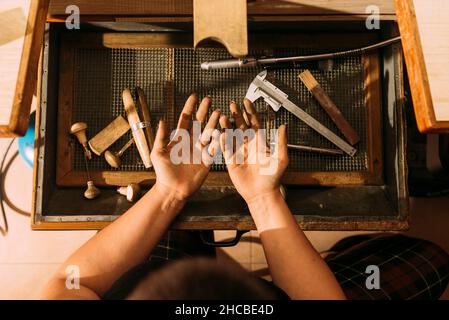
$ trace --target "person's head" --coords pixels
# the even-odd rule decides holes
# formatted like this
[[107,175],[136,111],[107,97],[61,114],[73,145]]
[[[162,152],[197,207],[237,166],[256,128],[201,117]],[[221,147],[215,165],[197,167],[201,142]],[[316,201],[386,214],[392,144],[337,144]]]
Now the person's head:
[[213,300],[217,299],[276,299],[283,298],[282,293],[261,280],[253,276],[239,267],[225,263],[226,264],[218,264],[215,259],[207,258],[196,258],[176,261],[171,263],[164,267],[143,277],[140,281],[130,293],[127,299],[166,299],[170,300],[185,299],[209,299]]

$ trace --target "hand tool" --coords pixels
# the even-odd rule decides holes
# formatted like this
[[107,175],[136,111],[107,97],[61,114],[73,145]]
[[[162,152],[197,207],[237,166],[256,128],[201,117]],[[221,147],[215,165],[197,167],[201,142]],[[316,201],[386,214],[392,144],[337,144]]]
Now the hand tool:
[[357,133],[345,118],[341,112],[335,104],[317,81],[314,77],[309,70],[306,70],[300,74],[299,77],[304,84],[323,108],[330,117],[335,124],[345,137],[348,142],[352,145],[356,144],[360,141],[360,137]]
[[257,75],[252,82],[246,94],[245,98],[253,102],[260,98],[263,98],[267,104],[271,106],[273,110],[277,112],[281,106],[293,114],[317,132],[351,156],[354,156],[357,150],[335,134],[326,127],[288,99],[288,95],[281,91],[281,90],[265,79],[267,75],[266,70]]
[[95,154],[99,156],[128,131],[130,127],[128,123],[122,116],[118,116],[109,124],[92,138],[88,142],[91,149]]
[[87,183],[87,188],[84,193],[84,197],[90,200],[97,198],[100,195],[101,191],[94,185],[93,181],[89,180]]
[[143,120],[147,125],[145,129],[145,131],[149,147],[150,147],[150,152],[153,148],[155,138],[152,126],[151,125],[151,117],[145,95],[143,90],[139,87],[137,87],[136,90],[136,95],[138,98],[138,108],[140,108],[142,114]]
[[248,57],[240,59],[232,59],[203,62],[200,69],[208,70],[249,67],[273,65],[278,63],[295,62],[301,62],[331,59],[361,54],[401,41],[401,37],[396,37],[366,47],[355,49],[339,52],[311,55],[276,58],[263,58],[259,59],[252,57]]
[[148,124],[140,121],[139,115],[131,93],[130,89],[127,88],[123,91],[122,96],[125,110],[127,114],[128,121],[131,128],[134,140],[141,158],[146,169],[152,167],[150,156],[150,151],[143,128]]
[[84,197],[90,200],[93,199],[94,199],[100,195],[101,191],[96,187],[91,179],[89,170],[88,166],[87,157],[84,157],[86,169],[87,181],[87,188],[84,193]]
[[83,122],[79,122],[75,123],[71,126],[70,133],[76,136],[79,142],[82,146],[84,150],[85,156],[90,160],[92,157],[90,150],[88,149],[87,142],[86,132],[87,128],[87,124]]
[[[321,148],[309,146],[292,144],[287,144],[288,149],[292,149],[300,151],[312,153],[316,153],[330,155],[343,155],[344,153],[342,150],[338,149]],[[274,142],[272,142],[271,145],[274,145]]]
[[133,202],[137,200],[139,198],[141,191],[139,184],[133,183],[132,183],[127,186],[123,187],[119,187],[117,190],[118,193],[125,196],[129,202]]
[[111,167],[118,168],[121,164],[121,160],[120,158],[127,149],[134,143],[134,139],[132,138],[117,152],[115,152],[107,150],[104,154],[105,159]]

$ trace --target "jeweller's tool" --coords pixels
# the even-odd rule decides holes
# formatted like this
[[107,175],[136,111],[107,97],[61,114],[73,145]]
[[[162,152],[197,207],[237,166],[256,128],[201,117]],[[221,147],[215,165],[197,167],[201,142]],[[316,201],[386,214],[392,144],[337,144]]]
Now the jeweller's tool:
[[119,187],[117,190],[118,193],[125,196],[129,202],[133,202],[137,200],[139,197],[141,193],[141,189],[139,185],[140,184],[132,183],[130,185],[123,187]]
[[75,123],[71,126],[70,133],[76,136],[79,142],[82,146],[84,150],[85,156],[87,159],[91,159],[92,157],[91,153],[87,145],[87,138],[86,136],[87,124],[83,122],[79,122]]
[[201,69],[205,70],[250,67],[254,67],[259,65],[264,66],[273,65],[278,63],[295,62],[301,62],[322,60],[338,58],[357,55],[390,45],[397,42],[401,41],[401,37],[396,37],[376,44],[361,48],[338,52],[321,54],[278,58],[264,58],[258,59],[253,57],[249,57],[241,59],[234,59],[210,61],[201,64]]
[[355,145],[360,141],[360,137],[357,133],[349,123],[335,104],[317,81],[314,77],[309,70],[306,70],[300,74],[299,77],[304,84],[313,95],[335,124],[351,145]]
[[84,197],[90,200],[97,198],[100,195],[101,191],[92,183],[94,182],[89,180],[87,183],[87,188],[84,193]]
[[245,97],[252,102],[256,101],[257,99],[262,98],[272,107],[274,111],[278,111],[281,106],[293,114],[313,129],[349,155],[353,157],[357,150],[350,145],[330,130],[288,99],[288,95],[283,92],[271,83],[265,79],[267,75],[267,71],[263,71],[256,76],[250,85]]
[[149,168],[152,167],[150,156],[150,150],[147,141],[145,132],[142,130],[148,125],[144,122],[141,122],[135,103],[130,90],[128,88],[123,91],[122,95],[124,106],[126,111],[129,124],[131,128],[134,140],[135,143],[145,168]]
[[100,195],[101,191],[96,187],[91,179],[88,164],[86,155],[84,158],[85,162],[87,179],[87,187],[84,193],[84,197],[90,200],[94,199]]
[[312,153],[316,153],[330,155],[343,155],[344,153],[342,150],[338,149],[319,148],[310,146],[287,144],[288,149],[292,149],[300,151]]
[[121,164],[121,160],[120,158],[127,149],[134,143],[134,139],[132,138],[117,152],[115,152],[107,150],[104,154],[105,159],[111,167],[118,168]]
[[141,88],[137,87],[136,90],[136,94],[138,102],[138,108],[140,108],[142,114],[143,120],[147,125],[145,129],[145,131],[150,151],[153,149],[154,141],[155,138],[152,126],[151,125],[151,117],[146,99],[144,92]]
[[99,156],[111,146],[115,142],[127,132],[130,128],[128,122],[121,116],[119,116],[116,118],[103,129],[92,138],[88,142],[91,150],[97,155]]

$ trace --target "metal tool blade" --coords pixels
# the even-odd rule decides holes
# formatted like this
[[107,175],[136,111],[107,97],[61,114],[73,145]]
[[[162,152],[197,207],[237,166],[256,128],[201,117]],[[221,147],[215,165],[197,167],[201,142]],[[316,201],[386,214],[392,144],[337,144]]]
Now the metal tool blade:
[[357,150],[322,124],[298,106],[288,99],[288,95],[265,79],[267,72],[265,71],[259,73],[253,81],[247,93],[246,98],[253,102],[262,96],[266,102],[276,111],[282,106],[313,129],[338,147],[350,156],[354,156]]

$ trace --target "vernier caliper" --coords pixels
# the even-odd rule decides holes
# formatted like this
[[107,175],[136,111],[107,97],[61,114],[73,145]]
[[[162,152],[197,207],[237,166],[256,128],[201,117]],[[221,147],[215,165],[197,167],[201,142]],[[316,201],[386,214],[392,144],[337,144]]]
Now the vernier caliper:
[[275,86],[266,79],[267,71],[265,70],[257,75],[251,84],[246,94],[246,98],[252,102],[253,102],[260,98],[263,98],[267,104],[271,106],[273,110],[277,112],[281,106],[293,114],[313,129],[338,147],[349,155],[353,157],[357,150],[322,124],[307,113],[288,99],[288,95]]

